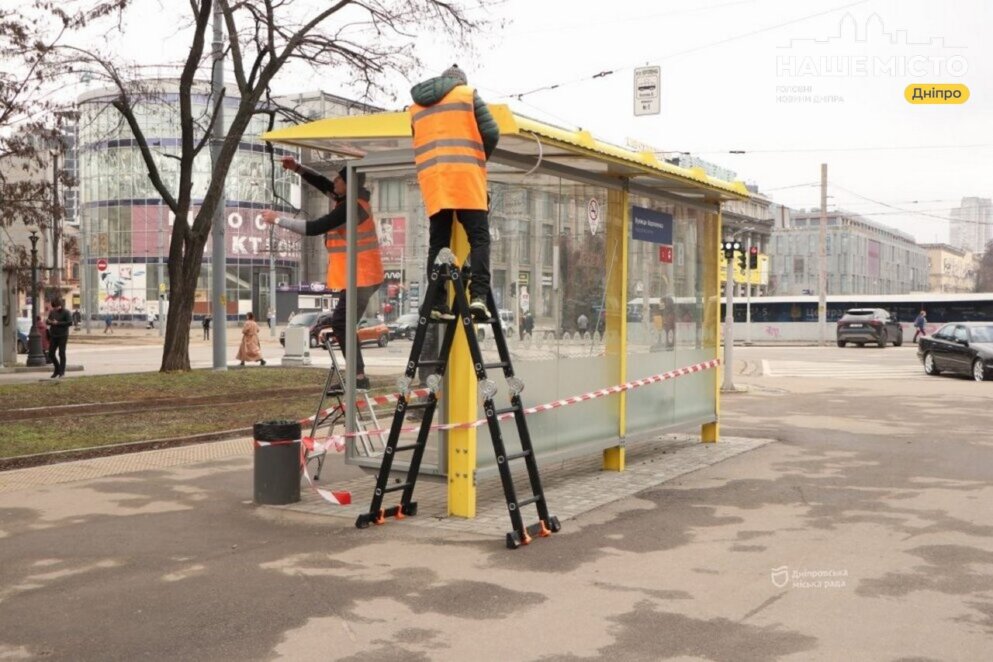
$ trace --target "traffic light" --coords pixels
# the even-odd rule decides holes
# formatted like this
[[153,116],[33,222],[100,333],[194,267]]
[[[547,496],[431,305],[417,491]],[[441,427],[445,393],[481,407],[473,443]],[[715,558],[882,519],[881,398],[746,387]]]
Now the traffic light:
[[722,247],[725,258],[729,261],[733,259],[735,251],[740,250],[741,246],[740,242],[734,241],[726,241],[722,243]]
[[743,273],[747,267],[747,255],[742,251],[738,253],[738,266]]
[[759,250],[757,246],[752,246],[749,250],[749,268],[754,270],[758,268],[758,264]]

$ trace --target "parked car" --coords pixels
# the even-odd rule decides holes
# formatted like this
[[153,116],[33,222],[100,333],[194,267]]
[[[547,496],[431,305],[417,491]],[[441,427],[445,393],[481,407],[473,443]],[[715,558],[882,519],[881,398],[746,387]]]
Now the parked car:
[[[514,314],[512,310],[504,309],[499,309],[498,314],[505,337],[509,338],[513,336],[515,331],[514,320]],[[476,324],[477,337],[479,341],[485,340],[491,332],[490,324]]]
[[30,318],[26,317],[17,317],[17,353],[26,354],[29,352],[29,336],[31,324]]
[[[382,347],[387,347],[390,338],[388,326],[376,320],[363,318],[359,320],[357,335],[360,344],[368,344],[372,343]],[[331,333],[330,324],[319,332],[318,344],[323,344],[324,336]],[[332,334],[333,343],[337,345],[337,340]]]
[[937,375],[943,372],[970,375],[976,381],[985,381],[993,377],[993,322],[966,322],[945,325],[932,335],[921,337],[918,344],[918,356],[922,363],[925,373],[929,375]]
[[[331,314],[327,312],[316,311],[300,312],[293,316],[288,322],[287,327],[307,327],[309,330],[309,346],[313,348],[317,347],[320,331],[330,327],[330,322]],[[281,345],[285,346],[285,331],[281,331],[279,340]]]
[[390,339],[404,338],[413,340],[416,330],[419,317],[418,313],[410,313],[399,316],[395,321],[387,324],[389,332]]
[[848,310],[837,323],[837,347],[845,347],[847,343],[853,343],[861,347],[868,343],[874,343],[881,347],[885,347],[888,342],[898,347],[903,344],[903,333],[902,328],[898,321],[885,310],[876,308],[857,308]]

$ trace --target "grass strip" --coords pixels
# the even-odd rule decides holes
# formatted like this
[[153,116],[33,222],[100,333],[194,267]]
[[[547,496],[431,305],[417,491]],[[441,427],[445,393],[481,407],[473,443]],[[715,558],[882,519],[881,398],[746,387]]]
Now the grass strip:
[[257,421],[276,419],[301,419],[314,413],[320,391],[319,387],[313,395],[271,400],[259,399],[231,405],[206,405],[202,407],[81,417],[61,416],[45,419],[0,423],[0,458],[63,450],[81,449],[104,445],[180,437],[204,433],[251,427]]
[[250,400],[273,389],[313,386],[318,394],[327,374],[326,369],[269,367],[262,369],[257,368],[235,369],[226,371],[198,370],[182,373],[134,373],[74,378],[59,381],[13,384],[0,386],[0,406],[12,409],[58,405],[151,400],[209,394],[213,396],[244,396]]

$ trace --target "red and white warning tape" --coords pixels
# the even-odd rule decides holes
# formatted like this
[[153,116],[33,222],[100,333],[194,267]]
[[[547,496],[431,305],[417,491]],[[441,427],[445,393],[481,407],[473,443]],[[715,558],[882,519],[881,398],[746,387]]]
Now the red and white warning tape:
[[[575,396],[524,409],[525,415],[548,411],[566,406],[596,399],[718,367],[721,363],[720,358],[708,361]],[[309,453],[334,451],[341,452],[345,450],[345,440],[349,437],[389,434],[388,428],[333,435],[323,442],[307,437],[303,438],[301,445],[301,457],[302,471],[309,485],[322,499],[333,505],[346,505],[351,503],[351,493],[346,491],[335,491],[317,487],[309,474],[306,460]],[[476,428],[486,424],[487,418],[469,422],[431,425],[431,431]],[[375,404],[384,405],[395,404],[399,399],[400,393],[381,396],[371,396],[367,399]],[[416,389],[407,394],[407,401],[428,396],[431,389]],[[420,426],[401,427],[401,432],[419,432]],[[293,442],[266,442],[254,441],[257,446],[287,443]],[[513,412],[500,415],[497,420],[507,420],[514,417]],[[339,407],[322,410],[318,415],[325,416]],[[301,421],[303,425],[312,423],[315,417],[311,416]],[[364,399],[355,403],[361,408],[368,406]]]
[[[716,368],[721,364],[721,359],[713,359],[708,361],[681,368],[575,396],[524,409],[524,414],[528,415],[547,411],[616,394],[683,376]],[[326,449],[344,450],[346,437],[389,434],[389,428],[331,435],[325,445]],[[482,418],[475,421],[432,425],[430,431],[438,431],[461,429],[472,429],[487,424],[487,418]],[[427,388],[417,391],[411,391],[408,400],[429,394]],[[515,415],[512,411],[498,416],[498,421],[509,420]],[[416,432],[420,430],[420,426],[401,427],[401,432]],[[399,397],[399,393],[383,397],[394,403]]]
[[[395,404],[399,398],[399,393],[394,394],[378,396],[369,396],[368,400],[377,405],[388,405]],[[311,423],[318,417],[325,417],[339,407],[337,406],[322,410],[316,414],[301,420],[301,425],[305,426]],[[425,388],[410,391],[407,396],[408,401],[415,398],[425,397],[430,393],[430,389]],[[361,400],[356,400],[356,406],[361,409],[367,407],[365,399]]]

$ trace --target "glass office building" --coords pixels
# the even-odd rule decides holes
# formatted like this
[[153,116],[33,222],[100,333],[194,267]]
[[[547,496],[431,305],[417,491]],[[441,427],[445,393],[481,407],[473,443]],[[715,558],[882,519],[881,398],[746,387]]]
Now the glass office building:
[[[175,219],[150,182],[137,142],[119,112],[111,104],[116,95],[109,89],[85,95],[79,99],[78,158],[83,275],[83,312],[95,317],[109,314],[119,321],[140,320],[159,311],[159,304],[168,291],[166,260]],[[273,232],[260,221],[260,210],[272,208],[290,213],[300,204],[299,180],[279,167],[280,156],[296,153],[277,147],[271,160],[258,136],[267,129],[267,116],[253,117],[228,173],[224,214],[226,247],[226,315],[229,320],[239,319],[251,310],[262,318],[269,308],[270,256],[274,257],[277,283],[299,281],[300,237],[279,229]],[[178,95],[173,83],[163,82],[136,107],[136,115],[164,181],[176,195],[179,179],[180,132]],[[211,162],[208,145],[197,157],[193,166],[191,223],[209,183]],[[207,241],[193,315],[212,314],[216,320],[219,313],[210,310],[211,241]],[[193,117],[199,117],[207,111],[208,95],[194,95]],[[230,123],[238,100],[227,99],[225,118]]]

